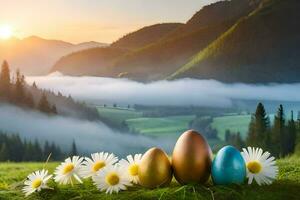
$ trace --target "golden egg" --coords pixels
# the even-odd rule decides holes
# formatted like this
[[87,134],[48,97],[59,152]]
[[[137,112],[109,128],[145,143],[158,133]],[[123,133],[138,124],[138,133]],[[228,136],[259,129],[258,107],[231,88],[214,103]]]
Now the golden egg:
[[173,151],[172,160],[172,166],[174,171],[174,175],[177,181],[182,184],[195,183],[206,183],[211,173],[212,153],[210,147],[203,136],[199,133],[193,130],[188,130],[181,135],[177,141]]
[[166,153],[162,150],[158,148],[151,148],[144,154],[140,162],[138,175],[140,184],[145,187],[149,188],[153,188],[168,185],[172,179],[172,169],[170,161]]

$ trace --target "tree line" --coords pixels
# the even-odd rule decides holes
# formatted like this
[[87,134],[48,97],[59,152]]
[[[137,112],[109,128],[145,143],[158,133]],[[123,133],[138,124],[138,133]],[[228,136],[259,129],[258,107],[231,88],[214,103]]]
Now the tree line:
[[[35,102],[32,94],[28,88],[29,87],[26,82],[25,80],[25,76],[21,74],[19,70],[18,69],[12,78],[11,79],[10,69],[8,64],[7,61],[4,61],[1,67],[0,78],[0,100],[5,102],[9,102],[15,104],[15,105],[33,109],[37,109],[42,112],[44,113],[51,114],[57,114],[57,110],[55,104],[51,105],[49,102],[45,93],[42,94],[40,99],[36,104]],[[32,87],[37,88],[36,84],[34,83]]]
[[284,157],[290,155],[294,153],[296,148],[297,142],[300,138],[299,136],[300,124],[299,120],[294,121],[294,114],[292,110],[290,116],[287,120],[284,110],[283,105],[280,105],[274,118],[273,124],[271,122],[269,117],[266,112],[263,104],[259,103],[254,114],[252,115],[250,124],[249,125],[248,132],[246,140],[242,139],[239,133],[231,133],[230,131],[226,131],[225,138],[226,142],[233,144],[239,148],[246,146],[260,147],[270,152],[277,157]]
[[22,140],[18,134],[9,134],[0,132],[0,162],[11,161],[15,162],[30,161],[46,161],[49,156],[51,161],[59,161],[63,159],[67,156],[79,155],[78,153],[75,141],[72,142],[71,148],[69,153],[63,152],[58,145],[53,142],[45,141],[42,146],[38,140],[30,141],[26,140]]

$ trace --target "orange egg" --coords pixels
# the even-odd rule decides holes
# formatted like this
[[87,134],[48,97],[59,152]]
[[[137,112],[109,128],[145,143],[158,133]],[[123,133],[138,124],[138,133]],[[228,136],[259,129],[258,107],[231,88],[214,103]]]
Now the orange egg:
[[177,181],[182,184],[195,183],[203,183],[207,182],[211,172],[212,157],[212,153],[210,147],[203,136],[199,133],[193,130],[190,130],[183,133],[178,139],[173,151],[172,162],[172,166],[174,171],[174,175]]

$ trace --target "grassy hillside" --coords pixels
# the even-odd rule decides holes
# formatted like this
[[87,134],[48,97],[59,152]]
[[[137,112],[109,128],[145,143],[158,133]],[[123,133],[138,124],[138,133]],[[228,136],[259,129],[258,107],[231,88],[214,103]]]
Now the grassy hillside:
[[127,54],[118,60],[115,65],[116,71],[119,73],[125,72],[129,78],[146,81],[149,80],[154,80],[161,79],[173,72],[188,61],[188,59],[196,53],[204,48],[208,45],[224,32],[230,28],[240,17],[248,14],[252,8],[249,4],[248,0],[235,0],[231,1],[224,1],[206,6],[198,12],[184,25],[180,26],[160,41],[136,50]]
[[178,23],[165,23],[161,24],[157,24],[149,26],[143,28],[128,34],[122,37],[113,43],[112,42],[111,47],[123,48],[134,49],[140,48],[148,45],[152,43],[156,42],[161,39],[165,36],[179,27],[184,24]]
[[[240,186],[236,185],[228,186],[212,186],[211,183],[205,186],[197,185],[181,186],[174,180],[169,187],[151,190],[138,187],[134,187],[127,191],[112,195],[107,195],[96,190],[90,181],[85,181],[83,185],[67,186],[63,186],[57,187],[55,183],[51,182],[50,185],[54,189],[35,194],[25,199],[40,200],[81,199],[89,200],[104,199],[116,199],[120,200],[139,199],[158,199],[162,200],[175,199],[189,199],[193,200],[200,199],[205,199],[209,200],[213,199],[218,200],[232,199],[251,200],[257,199],[264,200],[271,200],[269,199],[280,200],[285,199],[294,200],[299,199],[298,193],[300,186],[300,157],[292,157],[290,158],[282,159],[277,161],[279,168],[279,176],[273,185],[260,187],[256,185],[244,185]],[[43,167],[43,164],[39,163],[0,163],[0,199],[20,200],[24,199],[24,195],[21,193],[22,183],[28,174]],[[52,172],[58,163],[50,163],[45,167]]]
[[225,32],[243,16],[245,16],[253,10],[255,6],[254,4],[250,5],[248,0],[233,0],[229,1],[221,1],[204,7],[191,18],[187,23],[183,24],[175,23],[159,24],[147,27],[126,35],[115,42],[110,46],[113,48],[131,50],[115,56],[112,59],[102,56],[109,48],[97,51],[94,56],[89,56],[93,51],[87,51],[79,52],[63,58],[57,62],[52,71],[58,70],[65,74],[74,75],[86,75],[109,76],[115,77],[120,76],[142,81],[157,80],[162,79],[171,74],[187,62],[195,54],[206,47],[223,33]]
[[117,48],[108,47],[104,48],[94,48],[73,53],[69,55],[63,57],[55,64],[51,70],[51,72],[59,71],[66,75],[71,75],[75,76],[80,75],[92,75],[107,76],[111,76],[112,74],[110,67],[115,59],[127,52],[128,50]]
[[131,50],[139,48],[157,41],[176,28],[182,24],[178,23],[167,23],[165,24],[158,24],[147,27],[141,29],[124,36],[115,42],[109,47],[103,48],[98,48],[88,49],[83,51],[79,51],[63,57],[55,63],[50,72],[59,71],[68,75],[81,75],[104,76],[114,76],[119,74],[111,68],[115,60]]
[[261,6],[248,16],[243,18],[229,30],[221,36],[209,46],[197,54],[184,66],[171,76],[174,78],[190,77],[194,78],[215,79],[222,81],[229,82],[294,82],[299,81],[300,72],[298,68],[300,61],[299,47],[300,45],[300,29],[297,20],[300,16],[299,10],[300,8],[300,2],[296,0],[265,0]]

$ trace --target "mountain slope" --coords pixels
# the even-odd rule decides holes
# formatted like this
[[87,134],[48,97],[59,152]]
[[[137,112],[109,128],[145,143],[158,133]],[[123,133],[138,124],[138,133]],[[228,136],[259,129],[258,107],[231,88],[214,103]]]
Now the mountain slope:
[[249,0],[234,0],[230,1],[222,1],[204,7],[198,12],[184,25],[178,27],[175,31],[171,32],[165,37],[156,43],[134,51],[124,56],[115,63],[115,73],[126,73],[129,78],[143,81],[156,80],[161,79],[173,72],[187,62],[190,57],[207,46],[224,32],[228,30],[239,18],[248,14],[252,11],[253,6],[249,5]]
[[180,78],[189,77],[193,78],[214,79],[227,82],[248,82],[252,83],[261,82],[299,82],[300,72],[299,68],[300,60],[300,29],[298,20],[300,17],[299,8],[300,10],[300,2],[296,0],[265,0],[257,10],[247,17],[243,18],[234,26],[204,50],[200,52],[184,66],[171,76],[171,78]]
[[25,75],[42,75],[47,74],[50,68],[59,58],[72,52],[89,48],[95,47],[99,47],[105,45],[104,43],[91,42],[76,44],[72,44],[67,42],[56,40],[47,40],[36,36],[33,36],[22,39],[13,38],[9,40],[0,40],[0,61],[5,59],[10,62],[14,70],[18,67]]
[[167,34],[171,32],[182,25],[184,24],[176,23],[164,23],[162,24],[157,24],[145,27],[137,31],[128,34],[119,39],[115,42],[111,44],[111,47],[124,48],[132,49],[136,49],[150,44],[156,42],[162,38]]
[[126,49],[108,47],[105,48],[94,48],[81,51],[73,53],[63,57],[59,60],[56,63],[52,68],[50,72],[58,71],[66,75],[81,76],[81,75],[102,76],[112,76],[111,67],[115,59],[129,51]]
[[167,34],[182,25],[179,23],[167,23],[165,24],[158,24],[151,26],[145,27],[141,29],[127,35],[121,38],[115,42],[109,47],[105,48],[91,49],[74,53],[66,56],[57,61],[52,68],[50,72],[59,71],[64,74],[71,75],[83,75],[106,76],[114,76],[118,74],[112,67],[116,59],[121,56],[130,51],[143,46],[159,40]]

